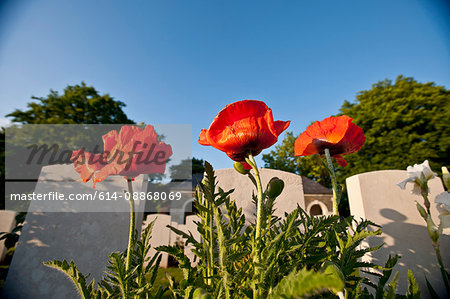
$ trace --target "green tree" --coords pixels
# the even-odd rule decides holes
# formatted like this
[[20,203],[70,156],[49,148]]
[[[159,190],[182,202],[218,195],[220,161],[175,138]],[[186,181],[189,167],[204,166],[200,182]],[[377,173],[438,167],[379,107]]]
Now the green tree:
[[[450,91],[442,86],[438,86],[433,83],[420,83],[409,77],[398,76],[394,83],[390,80],[381,81],[373,85],[371,89],[362,91],[357,94],[356,101],[351,103],[346,100],[340,109],[339,115],[345,114],[353,118],[353,122],[364,130],[366,137],[366,142],[359,152],[345,156],[349,166],[338,168],[338,175],[341,182],[347,177],[356,174],[369,171],[388,169],[405,169],[409,165],[420,163],[428,159],[432,168],[436,171],[450,161],[450,125],[448,119],[450,112]],[[288,133],[286,138],[268,154],[262,156],[266,167],[289,171],[315,179],[325,185],[329,186],[328,182],[322,177],[327,174],[317,157],[294,157],[294,142],[298,135]]]
[[204,166],[203,165],[204,161],[201,159],[196,159],[194,156],[192,159],[188,158],[181,161],[180,164],[170,166],[171,177],[173,181],[181,181],[186,180],[191,178],[192,174],[196,174],[199,173],[203,174],[204,170]]
[[122,109],[125,105],[123,102],[116,100],[108,94],[100,95],[98,91],[92,86],[87,86],[83,81],[80,85],[68,86],[64,89],[64,94],[60,94],[52,89],[47,97],[32,97],[33,100],[37,100],[37,102],[32,102],[27,105],[29,109],[24,111],[17,109],[13,112],[5,116],[12,117],[12,122],[28,124],[133,124],[134,122],[128,118]]
[[[46,155],[46,159],[39,163],[27,163],[26,161],[30,154],[28,147],[31,144],[46,144],[50,147],[55,144],[59,146],[59,152],[76,150],[83,147],[98,152],[103,150],[103,144],[99,143],[102,135],[113,129],[120,129],[119,124],[133,124],[134,122],[128,118],[122,109],[125,105],[123,102],[116,100],[107,94],[102,95],[93,87],[83,82],[79,85],[67,86],[62,94],[52,89],[47,97],[32,97],[33,101],[28,104],[28,110],[17,110],[5,116],[12,118],[13,123],[32,124],[103,124],[103,126],[89,126],[89,134],[84,133],[74,126],[28,126],[25,130],[19,125],[14,124],[6,128],[8,147],[6,157],[10,162],[14,161],[14,167],[5,168],[4,159],[0,166],[2,183],[7,178],[21,178],[24,173],[28,174],[28,178],[38,178],[42,166],[63,163],[69,163],[69,155],[64,156],[66,161],[49,162],[51,155]],[[3,127],[0,136],[0,144],[2,148],[2,155],[5,159],[5,131]],[[4,207],[4,197],[2,196],[0,202],[0,208]]]
[[325,167],[322,165],[320,156],[316,155],[304,157],[294,157],[294,144],[297,137],[299,137],[292,132],[286,132],[286,137],[282,140],[280,145],[278,145],[268,154],[264,154],[262,158],[265,163],[265,167],[291,172],[310,178],[331,189],[331,180]]

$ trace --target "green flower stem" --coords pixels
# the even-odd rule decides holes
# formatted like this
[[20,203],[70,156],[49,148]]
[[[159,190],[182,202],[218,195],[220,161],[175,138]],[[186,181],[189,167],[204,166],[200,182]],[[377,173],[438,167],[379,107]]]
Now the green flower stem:
[[130,227],[128,245],[127,253],[126,266],[126,274],[129,270],[131,265],[132,250],[133,240],[133,236],[135,228],[135,213],[134,202],[133,193],[132,180],[128,179],[127,180],[128,185],[128,189],[130,196],[129,200],[130,208]]
[[330,152],[328,148],[326,148],[325,151],[326,160],[328,165],[328,169],[330,173],[332,186],[333,192],[333,215],[339,215],[338,210],[338,193],[336,176],[335,171],[331,157]]
[[257,280],[258,287],[255,284],[253,291],[253,299],[261,298],[261,287],[260,283],[261,277],[261,270],[260,266],[261,260],[261,234],[262,212],[263,196],[263,192],[260,175],[254,157],[250,154],[248,158],[251,166],[255,173],[255,178],[257,185],[257,189],[258,193],[257,198],[256,228],[255,237],[255,243],[252,249],[253,258],[253,262],[255,266],[254,276]]
[[214,217],[216,219],[217,233],[218,237],[219,253],[219,261],[221,272],[223,279],[223,285],[226,299],[230,299],[230,293],[228,279],[228,272],[225,266],[226,255],[226,251],[225,238],[218,206],[214,205],[213,207]]
[[450,294],[450,288],[449,279],[443,263],[440,251],[440,247],[438,242],[433,242],[433,246],[435,250],[438,261],[439,264],[442,277],[443,278],[447,293]]
[[213,220],[214,222],[213,215],[212,205],[209,201],[205,201],[207,206],[210,211],[209,215],[207,216],[209,224],[209,239],[210,237],[209,244],[209,252],[208,273],[208,285],[212,285],[212,278],[211,278],[214,274],[214,241]]
[[422,190],[421,192],[422,196],[424,199],[424,204],[426,208],[428,215],[431,215],[430,208],[430,203],[428,197],[428,186],[426,186],[426,190]]
[[[439,237],[439,233],[436,238],[433,238],[433,236],[429,229],[428,231],[429,235],[432,242],[432,245],[435,251],[439,265],[441,274],[446,288],[446,292],[450,294],[450,287],[449,278],[445,269],[442,259],[440,251]],[[424,186],[420,186],[421,190],[421,194],[424,199],[424,205],[425,205],[428,216],[434,226],[434,222],[431,217],[430,207],[430,203],[428,197],[428,186],[426,185]],[[429,224],[427,221],[427,228]]]

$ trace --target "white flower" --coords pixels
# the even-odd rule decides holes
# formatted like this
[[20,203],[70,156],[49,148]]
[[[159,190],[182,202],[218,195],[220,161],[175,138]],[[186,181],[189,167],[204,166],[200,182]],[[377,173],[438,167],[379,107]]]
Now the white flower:
[[441,229],[448,228],[450,227],[450,193],[446,191],[444,191],[435,197],[436,206],[440,214],[439,216],[440,220],[440,227]]
[[442,178],[443,182],[447,189],[448,191],[450,188],[450,174],[447,168],[446,167],[442,167],[442,174],[443,172]]
[[400,188],[405,189],[406,183],[411,182],[415,182],[413,193],[421,195],[421,190],[426,189],[428,192],[427,182],[433,178],[437,175],[431,169],[428,160],[426,160],[421,164],[416,164],[413,166],[407,166],[407,179],[397,184]]

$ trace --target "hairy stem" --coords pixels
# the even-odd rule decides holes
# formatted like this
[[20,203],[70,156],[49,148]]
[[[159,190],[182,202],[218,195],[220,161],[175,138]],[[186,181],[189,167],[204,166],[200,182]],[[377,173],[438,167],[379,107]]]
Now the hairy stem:
[[261,278],[261,265],[260,267],[261,259],[261,232],[262,214],[263,196],[263,192],[260,175],[254,157],[250,154],[248,159],[252,163],[249,163],[253,169],[255,173],[255,179],[257,186],[258,195],[257,196],[257,205],[256,222],[255,241],[254,245],[252,249],[253,261],[255,268],[254,276],[256,280],[256,283],[253,289],[253,299],[261,298],[261,294],[262,295],[260,282]]
[[[127,274],[129,270],[131,265],[131,261],[133,246],[133,236],[135,228],[135,214],[134,203],[133,192],[132,181],[131,179],[127,179],[128,186],[128,190],[130,195],[129,199],[130,209],[130,227],[128,245],[126,263],[126,272]],[[125,295],[124,293],[124,297],[125,299]]]
[[331,157],[330,152],[328,148],[325,149],[325,154],[329,172],[330,174],[332,186],[333,194],[333,215],[339,215],[338,210],[338,199],[339,201],[338,193],[336,176],[335,171]]
[[[422,190],[421,192],[422,196],[424,199],[424,205],[426,208],[428,215],[431,215],[430,208],[430,203],[428,197],[428,190]],[[428,189],[427,187],[426,189]]]
[[208,273],[208,285],[212,284],[212,277],[214,273],[214,243],[213,218],[213,213],[212,206],[211,202],[207,200],[207,204],[208,208],[210,211],[209,215],[207,217],[209,224],[209,252]]
[[447,293],[450,294],[450,289],[449,278],[445,269],[442,259],[440,251],[440,247],[438,242],[433,242],[433,246],[435,250],[438,261],[439,264],[442,277],[443,278]]
[[219,212],[219,207],[213,205],[214,217],[216,219],[217,233],[218,237],[219,253],[219,261],[221,272],[223,279],[223,285],[226,299],[230,299],[230,293],[228,281],[228,272],[225,266],[226,252],[225,238],[222,225],[221,218]]

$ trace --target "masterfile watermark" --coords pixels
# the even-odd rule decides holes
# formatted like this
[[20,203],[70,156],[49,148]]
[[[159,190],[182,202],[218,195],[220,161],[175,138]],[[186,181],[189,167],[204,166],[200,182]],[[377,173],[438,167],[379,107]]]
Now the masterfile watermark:
[[[133,143],[132,151],[126,152],[121,150],[109,151],[105,151],[103,154],[91,155],[87,158],[86,149],[84,147],[77,151],[68,150],[68,149],[61,150],[60,145],[54,144],[50,146],[47,144],[33,144],[26,147],[30,150],[26,163],[27,164],[43,165],[45,160],[50,164],[60,164],[67,163],[68,160],[80,165],[93,165],[98,163],[104,166],[114,161],[119,165],[126,164],[124,170],[129,170],[132,164],[138,165],[142,164],[147,165],[151,164],[162,165],[167,162],[166,152],[159,150],[155,151],[157,144],[155,143],[149,144],[138,141]],[[99,152],[101,147],[97,145],[93,148],[93,152]],[[137,146],[141,146],[141,150],[137,152]],[[142,150],[142,149],[146,149],[146,155]]]
[[[46,212],[129,212],[128,200],[133,199],[138,202],[137,209],[149,212],[168,212],[181,209],[191,212],[194,182],[192,180],[192,125],[169,124],[153,125],[155,136],[139,135],[139,139],[129,136],[112,140],[108,134],[112,131],[117,131],[119,137],[121,129],[129,125],[116,125],[68,124],[64,125],[42,124],[15,124],[6,128],[5,135],[5,208],[19,212],[25,211]],[[112,173],[93,188],[93,178],[102,171]],[[127,192],[127,185],[128,173],[133,179],[133,193]],[[164,150],[163,144],[170,145],[171,150]],[[147,125],[133,125],[143,129]]]

